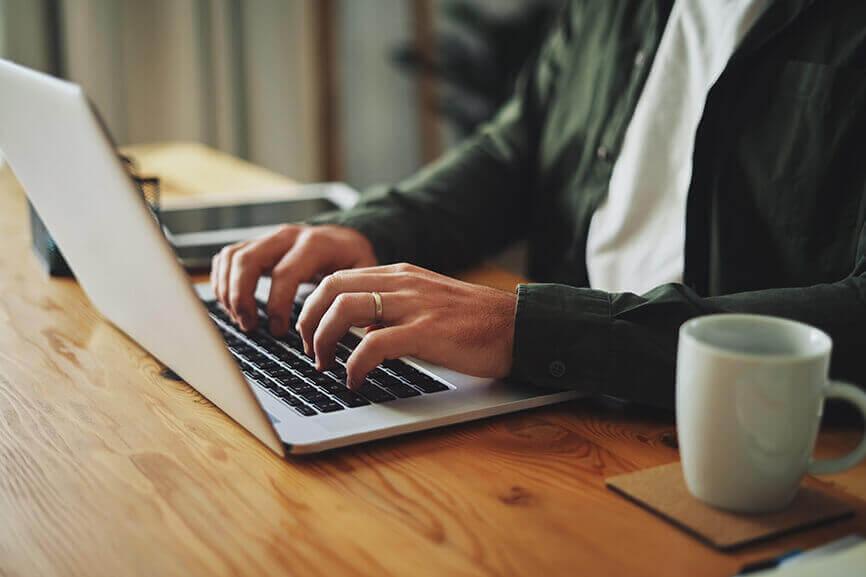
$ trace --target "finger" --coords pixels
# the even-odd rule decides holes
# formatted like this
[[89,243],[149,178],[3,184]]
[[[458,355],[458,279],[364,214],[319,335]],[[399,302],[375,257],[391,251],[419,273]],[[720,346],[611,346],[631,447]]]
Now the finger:
[[416,354],[417,331],[413,325],[405,325],[396,327],[389,327],[367,333],[352,353],[346,363],[347,379],[347,386],[352,389],[360,388],[369,372],[386,360]]
[[254,297],[254,293],[257,282],[263,271],[264,265],[263,259],[252,250],[252,244],[238,250],[232,255],[228,293],[228,299],[231,310],[242,330],[247,331],[254,330],[258,321]]
[[218,283],[218,291],[217,296],[220,302],[227,311],[231,317],[233,322],[237,322],[237,320],[232,312],[228,298],[228,292],[232,254],[241,248],[243,243],[228,245],[223,248],[219,254],[220,261]]
[[[271,274],[272,281],[267,306],[270,332],[275,336],[282,336],[287,332],[294,302],[299,284],[313,278],[322,266],[321,257],[316,251],[311,242],[311,237],[305,236],[296,243],[282,258],[274,267]],[[305,348],[305,352],[309,355],[312,349]]]
[[407,263],[403,262],[401,263],[397,263],[385,265],[378,265],[366,267],[360,267],[352,269],[353,272],[364,273],[380,273],[385,274],[408,273],[416,273],[421,274],[430,273],[433,271]]
[[213,293],[216,297],[218,285],[219,271],[219,262],[220,264],[219,252],[212,257],[210,275],[210,282]]
[[282,231],[250,243],[233,253],[230,274],[230,283],[228,291],[228,299],[233,313],[240,323],[242,329],[246,331],[254,330],[257,324],[258,318],[255,300],[255,290],[259,279],[265,272],[270,271],[291,246],[296,236],[289,231]]
[[367,292],[390,292],[407,286],[408,282],[402,282],[394,275],[371,272],[361,272],[354,270],[348,270],[335,273],[324,278],[306,300],[298,320],[297,329],[305,345],[312,347],[313,337],[324,314],[330,307],[338,295],[346,293]]
[[[323,316],[313,337],[313,349],[315,353],[316,367],[320,371],[332,366],[337,343],[348,331],[352,326],[363,327],[372,325],[376,320],[376,312],[375,301],[370,293],[342,293],[335,298],[333,303]],[[393,318],[400,318],[405,299],[401,298],[400,293],[386,293],[381,295],[383,300],[383,310],[389,310],[389,318],[383,318],[383,324],[389,324]]]

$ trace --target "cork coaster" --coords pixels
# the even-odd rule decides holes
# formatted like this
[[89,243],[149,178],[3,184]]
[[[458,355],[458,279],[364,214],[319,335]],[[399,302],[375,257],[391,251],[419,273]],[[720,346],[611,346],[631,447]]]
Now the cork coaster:
[[687,490],[683,477],[680,462],[670,464],[610,478],[606,481],[608,488],[631,500],[707,544],[722,550],[729,550],[848,517],[854,514],[853,508],[843,500],[808,484],[801,488],[792,504],[782,511],[771,513],[748,515],[729,512],[707,505],[693,497]]

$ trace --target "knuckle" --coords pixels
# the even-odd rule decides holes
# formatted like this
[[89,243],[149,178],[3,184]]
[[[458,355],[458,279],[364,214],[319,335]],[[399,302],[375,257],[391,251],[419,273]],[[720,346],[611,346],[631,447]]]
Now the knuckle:
[[308,334],[311,328],[309,319],[308,315],[302,314],[300,318],[298,319],[297,324],[300,332],[304,334]]
[[303,234],[312,238],[320,238],[326,235],[326,231],[321,228],[323,227],[313,226],[308,226],[304,228]]
[[317,243],[321,236],[321,232],[314,227],[305,227],[298,232],[295,244],[301,246],[305,246]]
[[395,276],[398,283],[404,286],[410,284],[417,279],[414,273],[404,270],[404,271],[397,272]]
[[238,249],[234,256],[234,261],[236,265],[242,266],[246,266],[250,264],[255,260],[255,253],[248,247]]
[[387,340],[382,331],[374,331],[367,334],[364,339],[366,342],[367,347],[364,347],[364,351],[371,355],[378,355],[387,347]]
[[294,235],[298,228],[297,225],[287,224],[282,224],[274,233],[275,235],[284,236],[289,236]]
[[275,281],[282,283],[287,283],[291,282],[292,278],[292,267],[284,263],[278,263],[272,270],[270,274],[271,279]]
[[333,273],[326,276],[321,283],[324,289],[328,291],[336,291],[341,279],[341,275],[337,272],[338,273]]
[[348,308],[350,305],[350,298],[348,294],[343,293],[336,296],[332,306],[337,314],[341,314],[347,312]]
[[415,267],[407,262],[401,262],[395,265],[395,270],[402,273],[408,273],[413,271]]

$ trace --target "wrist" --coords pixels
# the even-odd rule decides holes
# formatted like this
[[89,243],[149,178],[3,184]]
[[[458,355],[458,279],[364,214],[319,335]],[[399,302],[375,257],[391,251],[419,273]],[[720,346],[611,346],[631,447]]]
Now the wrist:
[[498,296],[498,322],[497,339],[499,352],[498,357],[499,361],[495,376],[502,379],[512,372],[517,306],[517,294],[497,290]]

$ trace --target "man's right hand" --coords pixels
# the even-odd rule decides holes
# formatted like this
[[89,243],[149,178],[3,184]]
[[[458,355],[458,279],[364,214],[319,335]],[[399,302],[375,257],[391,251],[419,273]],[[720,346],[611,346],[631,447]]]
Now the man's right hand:
[[366,237],[354,229],[338,226],[285,225],[277,231],[261,239],[229,245],[213,258],[210,278],[215,295],[243,331],[253,331],[258,323],[254,294],[259,278],[268,274],[272,281],[267,306],[270,332],[276,336],[282,336],[287,332],[296,293],[300,283],[311,281],[338,270],[374,266],[378,264],[371,244]]

